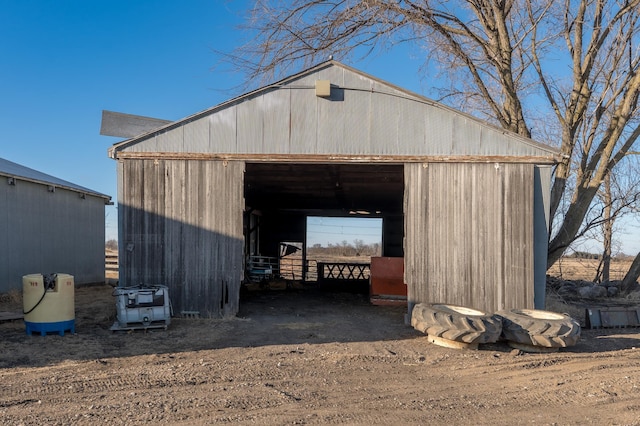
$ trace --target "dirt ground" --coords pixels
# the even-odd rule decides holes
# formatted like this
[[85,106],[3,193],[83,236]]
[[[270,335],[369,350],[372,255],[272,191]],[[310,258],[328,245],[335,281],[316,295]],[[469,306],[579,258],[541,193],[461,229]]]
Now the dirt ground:
[[[76,334],[27,336],[23,321],[0,322],[0,417],[3,425],[126,424],[348,424],[352,425],[393,424],[510,425],[520,424],[597,425],[640,425],[640,329],[584,330],[577,346],[549,354],[520,353],[501,343],[480,346],[478,351],[445,348],[427,343],[426,336],[404,324],[405,307],[371,306],[363,295],[302,290],[256,292],[242,298],[239,317],[229,320],[173,319],[167,331],[110,332],[115,317],[115,299],[109,285],[76,288]],[[16,307],[15,294],[0,297],[0,312]]]

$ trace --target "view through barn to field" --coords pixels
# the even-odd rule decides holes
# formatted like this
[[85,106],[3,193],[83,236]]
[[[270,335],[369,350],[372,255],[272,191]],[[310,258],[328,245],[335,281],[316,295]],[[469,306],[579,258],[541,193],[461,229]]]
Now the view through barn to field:
[[[318,265],[337,264],[350,265],[350,270],[343,269],[334,273],[344,276],[354,272],[353,268],[358,268],[357,273],[362,272],[367,279],[369,275],[369,266],[372,256],[382,256],[382,230],[383,222],[382,218],[308,216],[306,222],[306,242],[281,242],[279,263],[280,269],[280,276],[285,279],[314,282],[318,281]],[[303,277],[303,251],[306,252],[306,273]]]

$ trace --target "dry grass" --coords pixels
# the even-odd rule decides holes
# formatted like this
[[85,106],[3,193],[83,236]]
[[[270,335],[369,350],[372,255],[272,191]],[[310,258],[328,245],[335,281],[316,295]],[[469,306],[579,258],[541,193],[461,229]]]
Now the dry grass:
[[585,312],[584,308],[575,304],[570,304],[566,302],[555,294],[551,292],[547,292],[545,302],[545,310],[553,312],[568,314],[571,317],[579,321],[583,326],[584,324]]
[[[547,274],[553,276],[566,280],[578,280],[593,281],[597,272],[600,260],[590,259],[562,258],[557,262],[548,270]],[[626,261],[612,261],[610,271],[610,280],[622,280],[629,268],[632,260]]]
[[18,309],[22,307],[22,291],[18,289],[13,289],[6,293],[0,293],[0,303],[1,307],[6,308],[4,309],[11,310]]

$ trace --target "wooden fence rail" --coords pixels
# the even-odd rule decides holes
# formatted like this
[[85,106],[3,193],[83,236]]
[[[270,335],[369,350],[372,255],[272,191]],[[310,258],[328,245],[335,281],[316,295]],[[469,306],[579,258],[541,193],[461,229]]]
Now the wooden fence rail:
[[118,272],[118,252],[106,252],[104,256],[104,268],[107,273],[112,272]]

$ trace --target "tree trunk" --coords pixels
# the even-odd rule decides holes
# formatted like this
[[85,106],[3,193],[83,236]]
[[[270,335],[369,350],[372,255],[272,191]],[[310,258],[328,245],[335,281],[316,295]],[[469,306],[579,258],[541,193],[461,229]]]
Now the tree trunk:
[[578,192],[576,198],[569,207],[563,219],[563,221],[557,234],[549,243],[548,254],[547,268],[550,268],[563,254],[569,246],[576,238],[583,220],[590,205],[597,192],[597,187],[586,186],[577,189]]
[[626,274],[622,282],[621,289],[624,292],[631,290],[634,285],[637,281],[640,276],[640,253],[638,253],[633,261],[629,270]]
[[611,179],[610,173],[608,173],[605,178],[604,183],[604,201],[605,205],[604,210],[603,237],[604,235],[603,248],[603,266],[601,278],[601,282],[605,283],[610,280],[610,270],[612,247],[613,219],[611,216],[612,206]]

